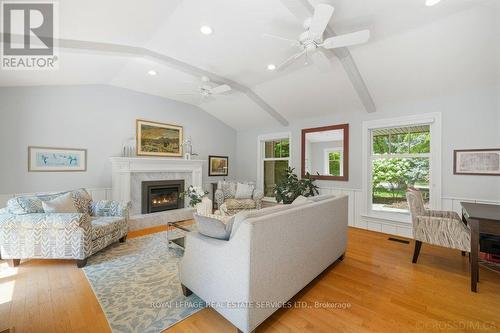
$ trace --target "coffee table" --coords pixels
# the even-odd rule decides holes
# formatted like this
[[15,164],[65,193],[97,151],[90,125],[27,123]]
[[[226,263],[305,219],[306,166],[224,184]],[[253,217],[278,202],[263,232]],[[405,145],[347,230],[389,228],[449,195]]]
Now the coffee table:
[[184,243],[186,233],[196,231],[197,229],[195,220],[187,220],[189,221],[171,222],[167,222],[167,234],[168,246],[170,247],[172,243],[184,248],[185,241]]

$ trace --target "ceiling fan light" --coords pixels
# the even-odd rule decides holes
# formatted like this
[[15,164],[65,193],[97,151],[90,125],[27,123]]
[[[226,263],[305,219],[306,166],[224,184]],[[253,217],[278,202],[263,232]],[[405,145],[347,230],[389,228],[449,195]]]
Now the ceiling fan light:
[[213,33],[213,29],[210,26],[204,25],[200,27],[200,32],[205,35],[209,35]]
[[147,73],[151,76],[156,76],[158,74],[157,71],[153,70],[149,70]]
[[267,69],[271,71],[277,70],[276,69],[276,65],[272,64],[268,64],[270,65],[267,65]]
[[439,3],[442,0],[426,0],[425,3],[425,5],[429,7],[432,6],[433,6]]

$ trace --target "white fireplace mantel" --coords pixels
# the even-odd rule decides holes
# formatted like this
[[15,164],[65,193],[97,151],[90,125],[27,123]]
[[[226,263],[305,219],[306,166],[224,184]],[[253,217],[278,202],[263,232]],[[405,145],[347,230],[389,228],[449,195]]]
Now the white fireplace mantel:
[[112,198],[123,203],[127,203],[131,201],[131,174],[136,173],[191,173],[192,184],[186,184],[186,186],[190,185],[197,186],[202,186],[202,172],[203,164],[207,161],[201,160],[190,160],[170,158],[134,157],[111,157],[112,171]]

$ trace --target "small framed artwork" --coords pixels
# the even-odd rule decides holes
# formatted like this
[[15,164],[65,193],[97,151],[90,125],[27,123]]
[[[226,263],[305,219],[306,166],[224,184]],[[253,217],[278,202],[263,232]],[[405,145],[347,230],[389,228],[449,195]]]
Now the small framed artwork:
[[137,146],[137,156],[150,156],[173,157],[183,157],[182,151],[183,133],[183,127],[175,125],[161,123],[137,119],[136,124]]
[[61,148],[28,146],[28,172],[82,172],[87,170],[87,150],[85,149]]
[[226,156],[214,156],[210,155],[209,158],[209,176],[228,176],[228,157]]
[[454,174],[461,175],[481,175],[500,176],[500,148],[498,149],[478,149],[458,150],[454,150]]

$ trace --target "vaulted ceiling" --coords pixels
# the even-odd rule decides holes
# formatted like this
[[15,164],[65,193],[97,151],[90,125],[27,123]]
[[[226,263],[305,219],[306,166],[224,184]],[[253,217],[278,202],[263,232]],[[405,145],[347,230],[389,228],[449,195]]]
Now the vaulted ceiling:
[[[337,56],[330,55],[331,69],[322,72],[312,65],[304,66],[302,61],[281,72],[266,70],[268,64],[278,64],[296,51],[289,43],[262,37],[265,33],[296,38],[303,30],[302,23],[286,4],[295,1],[303,4],[308,0],[210,0],[141,0],[67,0],[59,2],[59,35],[61,42],[58,71],[0,71],[0,86],[103,84],[109,84],[198,105],[203,109],[236,129],[243,129],[280,124],[280,119],[290,120],[346,112],[366,112],[366,107]],[[376,107],[422,98],[429,98],[500,83],[500,5],[498,0],[442,0],[437,6],[425,7],[425,0],[328,0],[336,8],[329,26],[338,34],[365,29],[372,30],[369,43],[348,48]],[[202,71],[212,74],[212,81],[219,83],[232,82],[236,89],[213,100],[200,102],[199,96],[184,94],[197,92]],[[210,25],[215,33],[208,36],[200,33],[201,25]],[[146,73],[154,69],[159,75],[151,76]],[[311,7],[320,1],[310,0]],[[70,44],[67,40],[83,42]],[[136,48],[147,51],[135,53]]]

